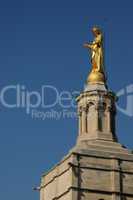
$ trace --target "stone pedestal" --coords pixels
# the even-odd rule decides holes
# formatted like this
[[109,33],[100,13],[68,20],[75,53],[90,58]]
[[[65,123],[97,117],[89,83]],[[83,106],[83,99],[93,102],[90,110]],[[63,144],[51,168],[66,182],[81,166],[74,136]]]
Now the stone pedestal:
[[127,149],[122,147],[118,142],[115,131],[115,117],[116,113],[115,104],[116,98],[114,93],[110,92],[104,84],[97,84],[93,85],[87,85],[84,91],[77,99],[79,118],[79,133],[76,145],[63,160],[47,173],[43,175],[41,179],[40,194],[40,200],[133,200],[133,154]]
[[84,92],[80,94],[81,95],[77,98],[78,108],[78,112],[80,116],[79,119],[79,124],[81,124],[80,129],[78,140],[80,141],[82,140],[99,139],[113,141],[117,141],[117,138],[115,132],[115,120],[116,110],[115,105],[116,97],[114,93],[108,90],[104,84],[92,84],[88,85],[87,85]]
[[105,151],[94,148],[86,148],[87,144],[83,149],[84,150],[75,148],[54,168],[49,172],[42,177],[41,186],[41,200],[90,200],[88,199],[94,200],[98,200],[102,199],[107,200],[133,200],[133,155],[129,153],[125,150],[120,147],[117,153],[115,151],[111,152],[111,145],[110,147],[110,151]]

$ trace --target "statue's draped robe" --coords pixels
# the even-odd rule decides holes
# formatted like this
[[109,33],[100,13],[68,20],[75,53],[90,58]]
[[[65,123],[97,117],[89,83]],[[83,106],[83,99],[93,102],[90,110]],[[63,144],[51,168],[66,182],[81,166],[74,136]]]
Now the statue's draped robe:
[[97,35],[95,39],[91,45],[90,45],[92,52],[92,56],[91,60],[92,64],[92,71],[98,72],[102,72],[104,71],[103,68],[103,54],[102,39],[102,35],[100,34],[98,35]]

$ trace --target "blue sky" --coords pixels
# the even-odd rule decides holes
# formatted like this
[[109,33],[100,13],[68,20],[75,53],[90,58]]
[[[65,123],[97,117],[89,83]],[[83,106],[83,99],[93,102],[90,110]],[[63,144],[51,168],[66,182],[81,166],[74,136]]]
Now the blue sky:
[[[111,89],[116,92],[123,88],[133,83],[133,66],[132,62],[133,54],[133,14],[132,10],[133,4],[132,0],[124,1],[104,1],[94,1],[86,0],[82,1],[72,0],[63,1],[59,0],[54,1],[38,0],[12,1],[6,0],[0,2],[0,90],[7,85],[24,85],[28,91],[40,91],[41,85],[51,85],[57,88],[59,92],[64,91],[72,91],[77,90],[82,91],[90,66],[88,60],[88,53],[83,47],[83,43],[93,39],[90,30],[93,25],[99,25],[105,31],[105,40],[106,56],[105,61],[108,74],[108,84]],[[38,119],[34,119],[26,113],[24,108],[8,109],[0,105],[0,185],[0,199],[7,200],[7,199],[16,200],[30,199],[35,200],[40,199],[37,192],[32,191],[32,187],[39,185],[41,174],[47,170],[61,159],[75,143],[77,135],[77,120],[73,118],[56,120],[48,119],[44,120]],[[121,143],[132,149],[133,147],[133,137],[132,133],[133,125],[133,116],[129,117],[118,111],[117,120],[117,133]],[[127,94],[120,97],[120,106],[124,108],[126,105]],[[8,100],[14,102],[14,94],[10,93]],[[49,102],[53,97],[50,91],[46,97]],[[61,110],[60,105],[55,105],[54,110]]]

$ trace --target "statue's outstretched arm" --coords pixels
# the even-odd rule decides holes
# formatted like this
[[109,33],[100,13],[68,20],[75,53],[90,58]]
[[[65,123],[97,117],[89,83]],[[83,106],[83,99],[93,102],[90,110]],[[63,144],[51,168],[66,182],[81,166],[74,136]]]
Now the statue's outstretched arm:
[[86,48],[93,49],[93,44],[87,43],[86,42],[83,46]]

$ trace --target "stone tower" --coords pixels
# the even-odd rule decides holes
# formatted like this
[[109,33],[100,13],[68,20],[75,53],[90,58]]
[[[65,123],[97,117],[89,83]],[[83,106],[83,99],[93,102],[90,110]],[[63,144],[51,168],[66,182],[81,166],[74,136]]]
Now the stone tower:
[[[102,37],[100,30],[94,26],[93,31],[96,39],[90,44],[85,44],[85,47],[91,48],[92,52],[92,69],[88,77],[86,86],[84,90],[77,99],[79,122],[79,131],[76,146],[72,149],[71,149],[67,156],[62,159],[55,167],[41,177],[40,194],[40,200],[133,200],[133,154],[119,143],[116,135],[115,124],[116,109],[115,104],[116,98],[115,94],[108,89],[106,82],[107,78],[103,67],[102,58]],[[95,51],[94,53],[93,44],[95,47]]]

